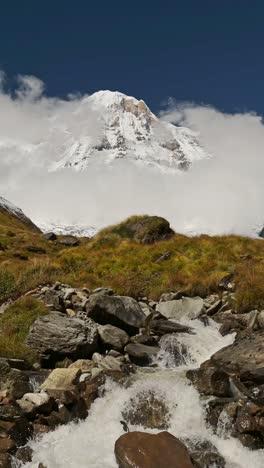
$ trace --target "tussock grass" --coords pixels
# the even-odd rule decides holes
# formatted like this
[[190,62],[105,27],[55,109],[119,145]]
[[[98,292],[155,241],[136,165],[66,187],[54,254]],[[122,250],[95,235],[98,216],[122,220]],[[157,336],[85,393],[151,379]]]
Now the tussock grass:
[[[237,308],[242,312],[255,308],[264,308],[264,240],[237,236],[211,236],[204,235],[191,238],[180,234],[173,235],[170,239],[149,245],[143,245],[122,230],[127,221],[116,226],[104,229],[90,242],[82,241],[79,247],[67,248],[59,244],[44,241],[39,234],[24,230],[12,228],[12,235],[9,234],[11,227],[7,226],[5,231],[0,229],[0,243],[2,235],[6,249],[0,252],[0,302],[11,296],[15,297],[39,285],[59,281],[68,283],[74,286],[98,287],[104,285],[110,286],[118,293],[136,297],[146,295],[156,300],[163,291],[184,289],[188,294],[204,296],[218,290],[218,282],[225,275],[232,272],[236,274],[237,292]],[[46,249],[46,255],[40,255],[26,251],[26,245],[36,245]],[[170,258],[158,264],[156,260],[166,252],[170,252]],[[26,253],[28,260],[23,260],[13,256],[15,252]],[[133,217],[132,222],[142,218]]]
[[37,357],[33,351],[26,347],[25,340],[28,334],[30,327],[35,320],[39,317],[47,314],[48,310],[40,301],[28,296],[29,297],[24,297],[18,300],[8,307],[4,313],[0,318],[0,356],[4,357],[21,359],[25,359],[27,362],[32,363],[36,361]]

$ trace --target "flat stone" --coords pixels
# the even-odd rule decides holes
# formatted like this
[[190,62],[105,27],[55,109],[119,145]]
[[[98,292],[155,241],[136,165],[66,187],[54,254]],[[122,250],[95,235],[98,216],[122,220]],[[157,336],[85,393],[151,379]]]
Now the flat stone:
[[159,303],[155,309],[165,317],[169,319],[179,320],[183,318],[188,319],[194,319],[198,317],[203,311],[204,306],[204,302],[202,298],[198,297],[191,298],[185,297],[178,300],[173,300]]

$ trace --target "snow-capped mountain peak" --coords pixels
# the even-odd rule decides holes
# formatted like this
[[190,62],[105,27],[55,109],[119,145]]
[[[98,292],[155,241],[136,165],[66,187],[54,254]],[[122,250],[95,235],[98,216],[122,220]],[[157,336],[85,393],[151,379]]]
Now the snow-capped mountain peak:
[[92,110],[97,117],[100,130],[96,136],[85,133],[85,127],[82,127],[82,131],[78,137],[70,133],[67,134],[67,143],[61,157],[52,166],[52,171],[72,166],[75,170],[84,170],[92,163],[110,164],[121,159],[145,166],[151,166],[166,172],[187,170],[193,161],[209,157],[198,142],[195,133],[185,127],[177,127],[160,119],[153,114],[143,100],[139,100],[119,92],[105,91],[99,91],[88,97],[82,99],[80,103],[82,114],[85,115],[85,106]]

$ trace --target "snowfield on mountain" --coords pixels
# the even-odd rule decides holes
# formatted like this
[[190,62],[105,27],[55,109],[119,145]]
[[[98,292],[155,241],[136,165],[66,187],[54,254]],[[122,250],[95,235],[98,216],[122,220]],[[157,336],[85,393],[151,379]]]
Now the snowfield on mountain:
[[80,100],[80,107],[75,112],[78,117],[81,113],[85,117],[85,107],[94,111],[100,125],[100,130],[96,136],[87,134],[85,126],[81,126],[81,130],[78,138],[69,131],[65,132],[65,143],[59,159],[50,166],[52,171],[69,167],[73,168],[78,171],[86,169],[92,163],[99,163],[110,164],[117,160],[123,159],[141,165],[154,167],[164,172],[176,172],[188,169],[193,161],[210,157],[199,144],[195,133],[185,127],[178,127],[161,120],[152,113],[144,101],[135,99],[119,92],[100,91]]

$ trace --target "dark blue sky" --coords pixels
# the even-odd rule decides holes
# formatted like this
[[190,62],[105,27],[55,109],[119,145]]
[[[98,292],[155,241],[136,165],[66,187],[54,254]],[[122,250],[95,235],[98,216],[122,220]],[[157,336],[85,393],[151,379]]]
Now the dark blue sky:
[[100,89],[118,90],[145,99],[154,110],[170,95],[178,99],[212,104],[228,112],[250,110],[264,114],[264,58],[264,0],[195,0],[147,1],[59,0],[31,1],[11,0],[2,2],[0,18],[0,67],[6,71],[9,77],[18,74],[34,74],[45,81],[48,95],[63,96],[70,92],[77,91],[90,93]]

